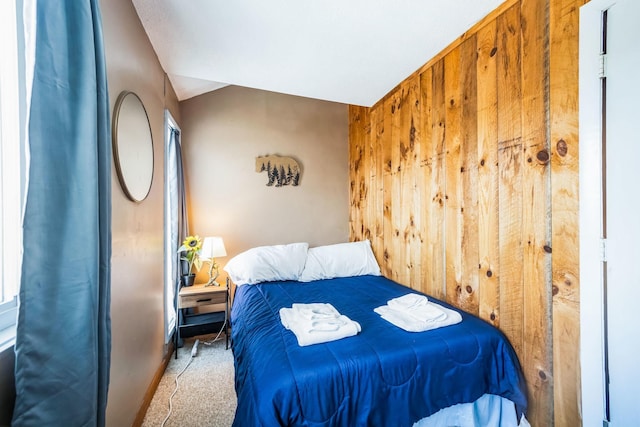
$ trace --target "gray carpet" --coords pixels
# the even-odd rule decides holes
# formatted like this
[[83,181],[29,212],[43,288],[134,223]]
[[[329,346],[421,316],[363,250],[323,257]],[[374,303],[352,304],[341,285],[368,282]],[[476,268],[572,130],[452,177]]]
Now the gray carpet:
[[164,427],[187,427],[194,426],[229,427],[232,423],[236,407],[236,398],[234,386],[234,369],[231,349],[225,351],[225,342],[224,335],[211,345],[203,345],[203,341],[212,340],[216,335],[200,336],[200,343],[196,357],[191,358],[191,352],[195,338],[187,338],[183,347],[179,349],[178,358],[172,357],[145,416],[142,427],[160,427],[169,412],[169,396],[175,391],[175,378],[191,359],[190,364],[178,379],[179,387],[172,399],[172,412]]

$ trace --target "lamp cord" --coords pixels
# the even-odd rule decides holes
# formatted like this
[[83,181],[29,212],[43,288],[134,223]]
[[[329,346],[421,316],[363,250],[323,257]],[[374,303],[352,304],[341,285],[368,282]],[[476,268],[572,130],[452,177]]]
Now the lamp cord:
[[[166,416],[161,425],[163,427],[164,427],[166,423],[170,417],[172,413],[172,399],[177,392],[179,387],[179,381],[178,383],[179,378],[186,370],[193,360],[195,356],[195,351],[192,351],[192,354],[188,361],[181,371],[177,375],[175,379],[175,387],[172,393],[169,398],[169,410]],[[196,341],[193,348],[196,349],[199,341]]]
[[225,327],[227,323],[227,320],[226,317],[221,328],[215,338],[209,341],[203,341],[203,344],[207,345],[211,345],[216,342],[219,341],[221,333],[225,330]]
[[[177,375],[175,379],[175,387],[172,393],[169,398],[169,410],[166,416],[161,425],[161,427],[164,427],[166,423],[170,417],[172,413],[172,399],[177,392],[179,387],[178,379],[186,370],[193,360],[196,354],[196,350],[199,342],[197,339],[194,343],[191,353],[191,356],[186,364],[183,368]],[[220,330],[214,339],[209,341],[203,341],[203,344],[207,345],[211,345],[220,339],[220,335],[225,329],[227,322],[226,317]]]

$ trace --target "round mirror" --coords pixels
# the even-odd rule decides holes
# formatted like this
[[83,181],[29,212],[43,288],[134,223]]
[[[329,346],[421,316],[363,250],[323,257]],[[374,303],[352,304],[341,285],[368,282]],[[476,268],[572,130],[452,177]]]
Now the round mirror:
[[143,104],[139,97],[135,93],[128,91],[122,91],[115,102],[112,132],[112,142],[114,161],[119,181],[126,196],[133,201],[140,202],[146,198],[150,191],[153,175],[154,160],[152,134],[147,114]]

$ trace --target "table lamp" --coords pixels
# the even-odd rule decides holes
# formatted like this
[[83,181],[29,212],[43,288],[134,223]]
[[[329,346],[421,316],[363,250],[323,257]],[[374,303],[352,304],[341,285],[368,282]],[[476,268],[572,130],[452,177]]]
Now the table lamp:
[[[216,263],[214,258],[219,257],[223,257],[227,255],[222,238],[220,237],[205,237],[203,243],[200,255],[202,259],[206,259],[210,262],[209,275],[209,279],[205,286],[213,285],[218,286],[220,284],[215,281],[219,274],[218,268],[218,264]],[[213,275],[213,271],[215,268],[215,275]]]

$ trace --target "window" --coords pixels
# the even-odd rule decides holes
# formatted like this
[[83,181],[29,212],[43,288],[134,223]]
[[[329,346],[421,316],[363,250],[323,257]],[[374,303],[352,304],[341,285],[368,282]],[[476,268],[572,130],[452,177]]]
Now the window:
[[21,75],[21,66],[18,54],[23,45],[18,17],[21,12],[21,1],[1,1],[0,7],[0,86],[0,281],[0,351],[14,340],[17,311],[17,297],[20,280],[22,237],[22,203],[25,185],[25,161],[23,125],[26,108],[24,104],[24,79]]
[[176,316],[175,301],[178,260],[176,249],[179,245],[178,213],[179,171],[177,167],[179,156],[180,128],[168,110],[165,110],[165,181],[164,188],[165,196],[164,219],[165,229],[164,233],[165,249],[165,289],[164,293],[165,303],[165,343],[169,342],[176,325]]

